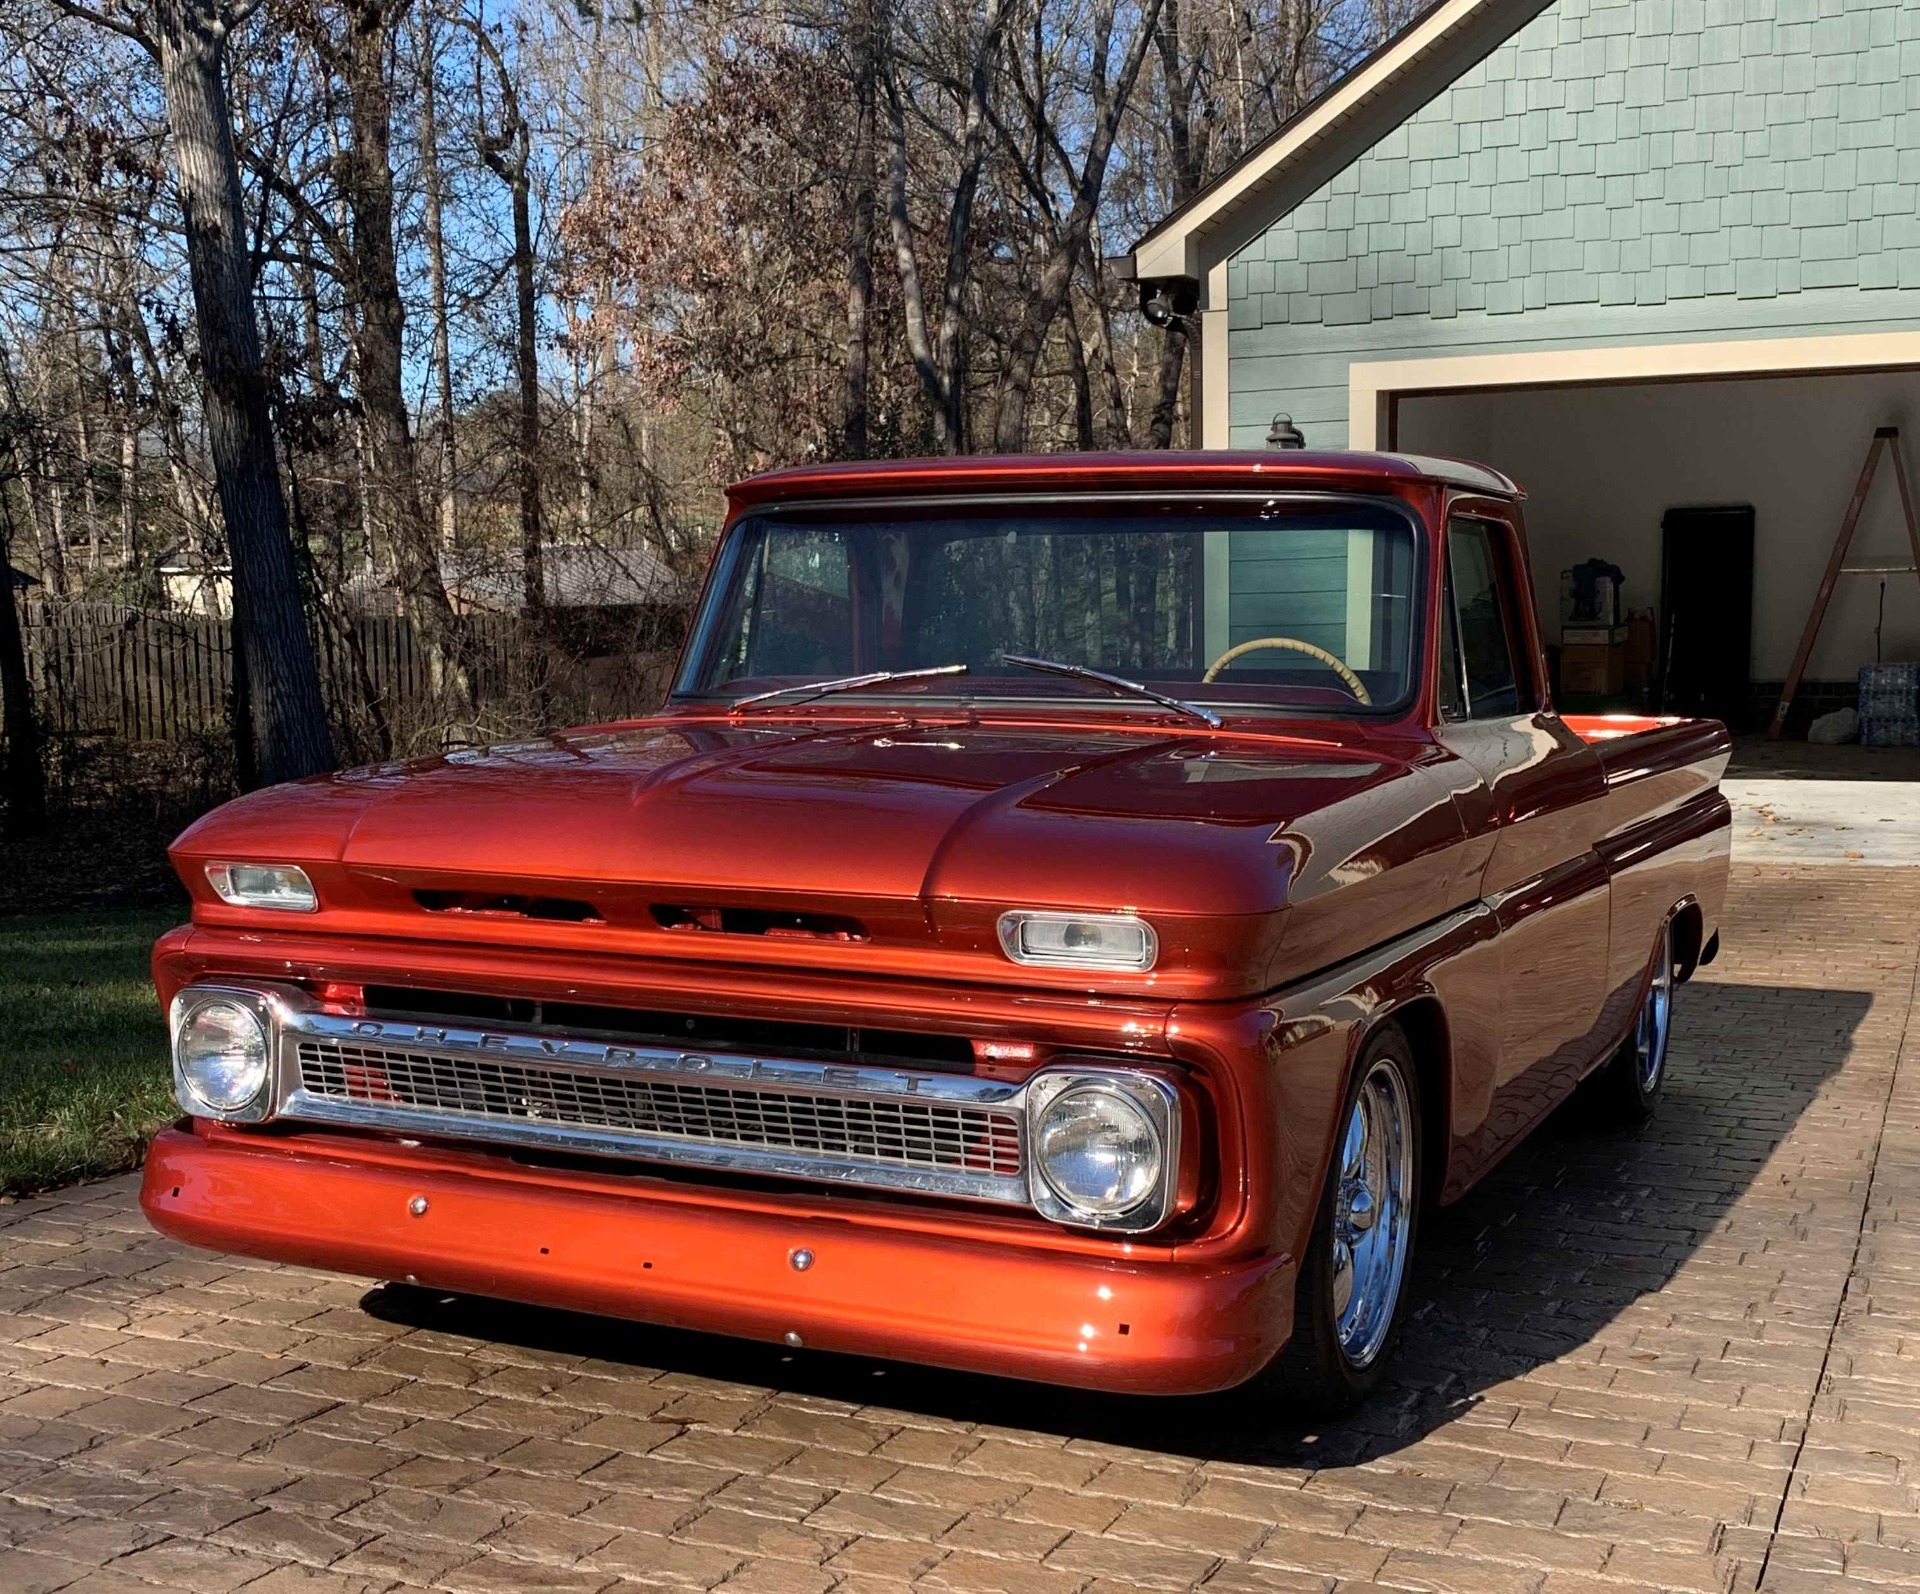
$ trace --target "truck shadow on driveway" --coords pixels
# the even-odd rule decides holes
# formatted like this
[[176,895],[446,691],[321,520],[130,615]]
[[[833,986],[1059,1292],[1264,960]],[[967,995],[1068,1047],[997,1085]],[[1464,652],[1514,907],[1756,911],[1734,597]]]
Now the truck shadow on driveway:
[[[1203,1459],[1306,1468],[1352,1466],[1391,1455],[1453,1421],[1497,1420],[1498,1387],[1563,1362],[1570,1387],[1594,1390],[1638,1372],[1689,1367],[1700,1353],[1689,1341],[1724,1340],[1728,1323],[1762,1302],[1786,1262],[1753,1269],[1750,1299],[1738,1299],[1737,1258],[1796,1226],[1814,1207],[1816,1192],[1795,1193],[1801,1160],[1778,1172],[1767,1168],[1842,1065],[1873,997],[1865,992],[1697,982],[1681,989],[1667,1092],[1655,1120],[1637,1131],[1605,1127],[1583,1095],[1566,1102],[1464,1201],[1428,1217],[1412,1284],[1414,1308],[1387,1385],[1357,1414],[1317,1426],[1231,1394],[1201,1399],[1121,1398],[753,1343],[388,1285],[368,1293],[366,1310],[395,1324],[838,1402],[1086,1439]],[[1702,1291],[1676,1288],[1668,1310],[1622,1319],[1637,1302],[1675,1286],[1678,1272],[1713,1242],[1715,1279]],[[1842,1126],[1817,1134],[1806,1161],[1832,1155],[1848,1109],[1828,1103]]]

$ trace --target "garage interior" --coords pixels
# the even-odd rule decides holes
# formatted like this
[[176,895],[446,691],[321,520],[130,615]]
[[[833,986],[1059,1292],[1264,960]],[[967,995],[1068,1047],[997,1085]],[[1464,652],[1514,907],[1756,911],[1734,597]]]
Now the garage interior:
[[[1620,612],[1663,616],[1663,560],[1670,541],[1681,610],[1699,616],[1689,640],[1721,660],[1730,681],[1714,708],[1740,732],[1761,731],[1771,717],[1877,427],[1897,426],[1911,481],[1920,437],[1920,369],[1399,393],[1391,410],[1392,444],[1403,451],[1480,460],[1506,472],[1524,488],[1539,611],[1549,646],[1560,642],[1564,573],[1587,560],[1602,560],[1623,572]],[[1920,587],[1891,460],[1883,458],[1860,515],[1845,564],[1893,568],[1840,577],[1795,698],[1784,737],[1800,741],[1814,715],[1856,704],[1862,665],[1920,660]],[[1683,624],[1675,623],[1671,640],[1639,631],[1635,644],[1655,651],[1602,706],[1585,693],[1562,693],[1570,706],[1661,707],[1662,668],[1679,652],[1675,678],[1686,675]],[[1751,572],[1739,552],[1741,517],[1674,516],[1676,509],[1752,509]],[[1742,610],[1750,619],[1744,672],[1737,658]]]

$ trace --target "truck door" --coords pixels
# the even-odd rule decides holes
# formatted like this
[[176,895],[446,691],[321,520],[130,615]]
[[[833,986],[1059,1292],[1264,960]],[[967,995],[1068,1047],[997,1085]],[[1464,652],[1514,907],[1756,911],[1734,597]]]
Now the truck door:
[[1530,596],[1517,530],[1499,518],[1455,513],[1446,524],[1437,738],[1480,776],[1456,798],[1469,832],[1490,832],[1493,840],[1480,894],[1497,914],[1502,973],[1501,1059],[1474,1160],[1483,1165],[1569,1091],[1592,1061],[1606,982],[1609,915],[1608,870],[1594,848],[1606,783],[1597,755],[1547,708],[1535,630],[1528,622]]

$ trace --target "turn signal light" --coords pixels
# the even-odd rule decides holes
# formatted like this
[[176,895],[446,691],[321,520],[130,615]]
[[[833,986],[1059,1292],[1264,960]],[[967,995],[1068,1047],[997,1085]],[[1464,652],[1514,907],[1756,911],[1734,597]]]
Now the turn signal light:
[[317,896],[308,876],[297,866],[216,862],[205,865],[206,878],[222,900],[232,905],[288,911],[311,912],[318,908]]
[[1116,971],[1143,972],[1152,968],[1158,955],[1157,935],[1146,921],[1130,914],[1077,914],[1015,910],[1001,915],[997,929],[1004,953],[1015,962],[1027,965]]

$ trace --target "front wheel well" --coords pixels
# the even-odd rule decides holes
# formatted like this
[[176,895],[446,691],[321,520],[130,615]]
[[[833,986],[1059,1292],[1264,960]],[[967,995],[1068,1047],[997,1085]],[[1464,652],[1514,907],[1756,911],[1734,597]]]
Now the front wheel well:
[[1416,998],[1390,1012],[1389,1021],[1397,1024],[1405,1036],[1414,1062],[1420,1105],[1422,1148],[1422,1204],[1430,1209],[1436,1205],[1444,1183],[1449,1145],[1451,1066],[1451,1044],[1445,1014],[1437,997],[1429,995]]
[[1699,902],[1690,899],[1676,910],[1671,919],[1673,953],[1676,966],[1676,976],[1681,982],[1689,979],[1702,962],[1704,927],[1704,915]]

